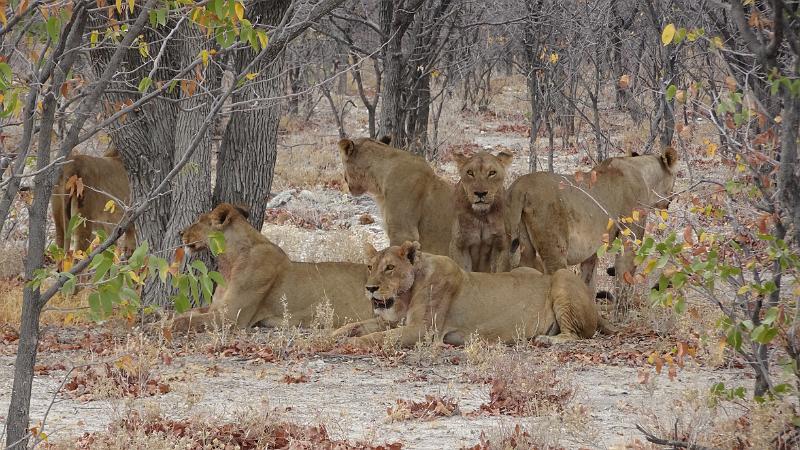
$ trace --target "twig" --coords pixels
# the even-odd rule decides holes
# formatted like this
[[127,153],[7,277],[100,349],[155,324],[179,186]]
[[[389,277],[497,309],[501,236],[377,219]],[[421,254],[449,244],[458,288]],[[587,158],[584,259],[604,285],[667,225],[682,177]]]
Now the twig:
[[707,447],[695,444],[692,444],[685,441],[674,439],[674,440],[659,438],[646,430],[641,425],[637,424],[636,427],[645,437],[647,441],[659,445],[663,445],[673,449],[703,450],[720,450],[713,447]]

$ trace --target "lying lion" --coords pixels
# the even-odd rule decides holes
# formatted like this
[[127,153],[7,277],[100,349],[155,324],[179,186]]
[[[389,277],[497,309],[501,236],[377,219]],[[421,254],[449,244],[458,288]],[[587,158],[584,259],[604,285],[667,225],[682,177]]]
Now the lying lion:
[[291,261],[281,248],[271,242],[247,222],[247,213],[243,210],[224,202],[208,213],[202,214],[195,222],[180,233],[185,248],[192,253],[208,248],[210,233],[221,232],[225,241],[225,250],[217,257],[218,268],[226,283],[216,288],[210,308],[200,312],[190,311],[179,316],[173,321],[173,328],[180,331],[190,329],[202,330],[212,324],[220,328],[224,323],[244,328],[255,326],[275,327],[284,323],[286,317],[290,326],[309,326],[314,316],[317,305],[327,300],[336,313],[335,322],[337,326],[352,320],[358,320],[371,316],[371,309],[362,299],[367,270],[363,264],[341,262],[335,263],[307,263]]
[[[540,257],[546,273],[553,273],[569,265],[580,264],[584,281],[593,289],[597,249],[601,245],[604,234],[609,233],[609,240],[613,240],[623,227],[628,227],[633,237],[642,239],[645,225],[646,210],[653,208],[668,208],[675,180],[677,153],[669,147],[662,155],[647,155],[609,158],[581,177],[583,181],[577,181],[575,177],[541,172],[522,176],[511,185],[508,192],[507,227],[511,233],[527,234],[534,248],[522,251],[523,265],[537,266],[530,258]],[[631,276],[635,270],[632,252],[626,252],[616,258],[614,274],[622,278],[627,271]],[[634,210],[638,210],[639,220],[608,229],[608,221],[634,216]]]
[[587,288],[575,274],[568,270],[560,270],[552,275],[544,275],[532,268],[518,268],[511,272],[491,274],[462,271],[451,258],[419,252],[419,243],[406,242],[399,246],[392,246],[378,252],[368,244],[369,268],[366,290],[376,317],[365,321],[346,325],[333,333],[335,337],[359,336],[351,340],[354,345],[365,346],[394,341],[405,347],[412,346],[428,332],[435,332],[438,340],[455,345],[463,345],[468,336],[475,333],[487,340],[513,343],[518,339],[539,336],[541,340],[555,343],[593,337],[596,331],[611,333],[613,329],[599,314]]
[[423,158],[372,139],[362,138],[354,140],[342,139],[339,143],[340,154],[343,162],[345,180],[352,195],[357,196],[367,193],[372,195],[380,208],[384,223],[384,227],[391,245],[398,245],[407,240],[420,242],[426,252],[443,255],[448,255],[453,220],[455,216],[453,208],[453,187],[434,173],[432,169]]
[[506,232],[504,216],[506,191],[504,185],[506,169],[512,162],[513,156],[502,151],[496,156],[482,151],[470,157],[460,154],[452,155],[460,171],[460,179],[455,188],[455,199],[456,217],[453,223],[449,255],[466,271],[493,272],[509,271],[509,240]]
[[[55,184],[51,198],[51,204],[56,236],[56,244],[68,252],[72,242],[66,242],[67,227],[72,217],[79,214],[86,219],[85,223],[74,230],[78,249],[84,250],[88,248],[93,238],[93,232],[97,229],[104,229],[108,234],[121,219],[124,212],[122,205],[117,204],[112,210],[106,207],[107,202],[115,198],[125,203],[129,202],[130,192],[126,171],[116,150],[111,150],[101,157],[86,155],[71,155],[63,167],[62,174]],[[129,253],[136,247],[134,228],[132,224],[123,237],[122,247]],[[79,179],[82,186],[82,190],[76,185]]]

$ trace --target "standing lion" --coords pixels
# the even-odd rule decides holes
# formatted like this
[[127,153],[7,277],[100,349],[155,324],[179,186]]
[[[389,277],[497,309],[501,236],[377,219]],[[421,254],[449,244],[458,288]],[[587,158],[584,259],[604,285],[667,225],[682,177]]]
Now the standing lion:
[[453,222],[450,255],[465,271],[494,272],[509,271],[509,241],[504,220],[506,191],[504,185],[506,170],[513,160],[513,155],[503,152],[495,156],[485,152],[480,152],[470,157],[460,154],[453,155],[461,176],[455,190],[456,217]]
[[453,206],[453,186],[439,177],[422,157],[392,147],[383,142],[365,138],[355,140],[343,139],[338,144],[344,168],[344,177],[351,195],[357,196],[367,193],[371,194],[380,208],[384,223],[384,227],[391,245],[398,245],[406,241],[419,241],[426,252],[448,256],[452,224],[455,216]]

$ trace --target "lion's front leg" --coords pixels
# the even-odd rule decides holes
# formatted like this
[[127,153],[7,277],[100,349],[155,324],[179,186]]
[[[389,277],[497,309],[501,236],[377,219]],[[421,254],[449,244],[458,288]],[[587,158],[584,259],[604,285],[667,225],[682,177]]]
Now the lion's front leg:
[[356,337],[385,330],[386,326],[384,322],[379,318],[376,317],[362,321],[346,324],[332,332],[331,337],[338,340],[339,339],[349,337]]
[[452,229],[452,236],[449,247],[449,256],[457,263],[459,267],[468,272],[473,271],[473,261],[471,256],[470,247],[461,236],[459,222],[457,218],[454,222]]
[[404,348],[412,347],[425,336],[425,328],[416,326],[401,326],[389,330],[370,333],[360,337],[352,338],[351,342],[358,347],[373,347],[381,345],[385,343],[398,345]]

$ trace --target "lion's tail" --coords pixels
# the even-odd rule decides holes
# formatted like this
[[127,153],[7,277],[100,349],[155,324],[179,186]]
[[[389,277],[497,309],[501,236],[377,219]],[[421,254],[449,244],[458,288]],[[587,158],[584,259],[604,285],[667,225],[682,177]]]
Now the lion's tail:
[[522,219],[523,210],[526,202],[526,193],[521,189],[515,189],[513,185],[508,191],[507,196],[507,208],[505,218],[505,222],[507,232],[511,237],[512,241],[511,246],[511,254],[515,253],[520,245],[520,238],[519,234],[523,231],[528,232],[525,230],[520,230]]

